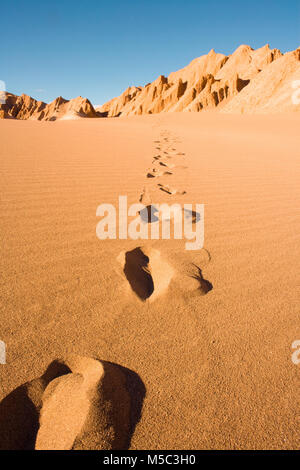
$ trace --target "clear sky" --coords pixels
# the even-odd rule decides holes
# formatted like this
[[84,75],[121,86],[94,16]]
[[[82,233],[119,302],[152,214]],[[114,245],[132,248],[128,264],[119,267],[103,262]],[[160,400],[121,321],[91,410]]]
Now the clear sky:
[[230,54],[241,44],[248,44],[255,49],[268,43],[284,52],[300,46],[300,0],[139,0],[5,0],[1,5],[0,48],[0,80],[4,80],[8,91],[18,94],[25,93],[47,102],[60,95],[67,99],[80,95],[89,98],[93,104],[101,104],[120,93],[130,85],[143,85],[155,79],[160,74],[166,75],[186,65],[193,59],[214,49],[225,54]]

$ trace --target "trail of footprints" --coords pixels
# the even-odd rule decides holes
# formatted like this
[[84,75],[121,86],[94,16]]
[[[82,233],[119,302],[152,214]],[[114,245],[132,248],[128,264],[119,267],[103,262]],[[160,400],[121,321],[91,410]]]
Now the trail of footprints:
[[[201,268],[193,263],[187,263],[183,254],[183,263],[175,262],[176,269],[164,258],[158,250],[146,246],[136,248],[125,253],[121,253],[118,259],[123,264],[123,271],[132,290],[140,300],[152,302],[160,295],[166,292],[172,279],[177,285],[178,289],[189,295],[205,295],[213,288],[212,284],[203,277]],[[151,193],[157,189],[171,196],[187,194],[185,190],[179,190],[171,184],[174,174],[181,176],[179,172],[187,169],[184,152],[179,152],[175,146],[179,142],[178,138],[174,137],[167,131],[162,131],[159,139],[154,141],[156,154],[153,159],[151,168],[147,170],[146,176],[151,182],[144,189],[140,196],[140,201],[146,207],[140,213],[141,219],[145,222],[151,223],[158,220],[156,207],[152,200]],[[197,212],[184,209],[184,216],[196,224],[200,220],[200,216]],[[209,262],[211,256],[207,251]]]
[[[136,425],[140,419],[146,390],[142,381],[136,373],[117,364],[82,356],[72,355],[62,359],[56,359],[49,365],[43,375],[22,385],[14,390],[0,402],[0,450],[65,450],[72,449],[99,450],[128,449]],[[120,253],[118,259],[132,292],[142,301],[152,301],[167,291],[172,280],[177,278],[177,286],[189,296],[197,294],[204,295],[214,288],[209,281],[203,278],[201,269],[193,263],[187,264],[183,254],[181,264],[177,262],[176,270],[162,255],[159,250],[149,247],[137,247],[130,251]],[[155,143],[157,152],[153,159],[151,168],[147,171],[146,176],[157,189],[172,196],[186,194],[186,190],[180,191],[172,186],[172,175],[187,168],[184,163],[185,154],[176,150],[177,139],[165,130]],[[139,199],[146,207],[146,214],[140,214],[146,221],[155,220],[155,210],[150,197],[151,190],[144,189]],[[197,213],[190,212],[193,222],[197,223]],[[170,184],[160,181],[163,177],[170,179]]]
[[[187,167],[184,163],[185,153],[176,151],[176,145],[179,141],[168,132],[166,131],[161,133],[159,140],[154,141],[155,149],[158,153],[154,156],[151,168],[147,169],[146,177],[150,179],[156,179],[164,177],[171,177],[180,171],[187,169]],[[182,195],[186,194],[186,190],[179,190],[171,185],[171,180],[169,184],[162,182],[156,182],[156,188],[172,196],[175,195]],[[183,161],[179,164],[177,163],[179,158]],[[142,193],[140,200],[143,203],[143,195]]]
[[175,264],[176,268],[166,259],[162,256],[160,251],[152,247],[143,246],[120,254],[118,260],[123,267],[123,271],[132,291],[143,302],[147,301],[152,302],[165,293],[168,289],[171,282],[173,280],[177,292],[181,291],[184,296],[204,295],[211,291],[213,287],[211,283],[203,277],[202,271],[195,263],[187,263],[183,256],[180,261],[180,257]]

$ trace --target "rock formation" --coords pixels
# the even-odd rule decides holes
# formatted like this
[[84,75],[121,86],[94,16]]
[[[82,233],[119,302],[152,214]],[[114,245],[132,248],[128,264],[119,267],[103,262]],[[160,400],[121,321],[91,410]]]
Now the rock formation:
[[0,104],[0,118],[11,118],[23,120],[29,119],[36,120],[48,120],[53,121],[57,119],[74,119],[82,117],[95,117],[99,116],[88,99],[80,97],[75,98],[68,101],[61,97],[56,98],[53,102],[47,104],[41,101],[37,101],[31,97],[24,94],[17,96],[10,93],[5,93],[6,97],[6,101],[4,104]]
[[[191,111],[196,112],[207,109],[223,109],[239,112],[256,112],[252,108],[272,99],[273,103],[272,107],[277,111],[288,109],[291,102],[292,91],[290,81],[300,79],[300,63],[297,51],[283,55],[278,49],[270,49],[269,44],[256,50],[246,45],[240,45],[232,55],[228,56],[219,54],[212,50],[207,54],[192,61],[188,66],[170,74],[168,77],[160,76],[153,82],[143,87],[130,87],[122,95],[111,100],[100,107],[99,111],[110,117],[169,112]],[[287,90],[280,98],[273,99],[272,94],[278,92],[276,83]],[[256,97],[249,106],[243,106],[240,101],[249,99],[248,91]],[[271,83],[266,85],[266,79]],[[293,111],[298,110],[294,106]]]
[[300,80],[300,49],[283,55],[278,49],[270,49],[268,44],[256,50],[246,45],[239,46],[233,54],[228,56],[217,53],[212,49],[209,53],[193,60],[190,64],[166,77],[161,75],[153,82],[141,87],[130,86],[118,97],[112,99],[95,110],[90,101],[86,98],[78,97],[69,101],[59,97],[49,104],[38,101],[24,94],[17,96],[6,92],[6,104],[0,104],[0,118],[31,119],[40,120],[77,119],[83,117],[111,117],[150,114],[165,112],[196,112],[215,109],[225,112],[250,113],[261,112],[276,112],[299,111],[298,100],[292,100],[294,84]]

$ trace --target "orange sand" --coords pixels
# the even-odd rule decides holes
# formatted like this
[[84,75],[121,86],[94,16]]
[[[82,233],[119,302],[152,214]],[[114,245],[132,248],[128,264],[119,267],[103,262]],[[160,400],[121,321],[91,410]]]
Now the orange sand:
[[[291,343],[300,338],[299,315],[299,261],[296,256],[300,230],[299,198],[299,116],[236,116],[224,114],[184,113],[121,118],[51,122],[19,121],[0,121],[1,271],[0,293],[1,301],[0,339],[7,345],[7,365],[0,365],[1,380],[0,399],[4,398],[17,387],[42,375],[53,359],[73,353],[115,363],[134,371],[144,384],[144,392],[133,385],[130,390],[132,402],[142,401],[141,417],[131,437],[130,449],[299,449],[299,367],[291,362]],[[158,202],[179,201],[205,204],[205,251],[184,251],[184,241],[152,241],[114,240],[100,241],[96,236],[96,207],[103,202],[116,203],[118,196],[127,194],[129,203],[138,202],[144,190]],[[124,273],[120,255],[141,245],[160,253],[162,265],[167,266],[173,277],[158,297],[144,302],[135,295]],[[158,189],[156,178],[146,178],[154,157],[169,146],[185,154],[166,178],[169,186],[188,191],[185,195],[171,195]],[[5,433],[15,418],[12,410],[21,405],[16,392],[9,402],[4,400],[0,405],[0,436]],[[201,269],[198,290],[190,270]],[[165,274],[158,269],[153,278],[159,279]],[[48,440],[44,427],[41,440]],[[46,409],[44,423],[49,420]],[[208,284],[212,289],[201,289]]]

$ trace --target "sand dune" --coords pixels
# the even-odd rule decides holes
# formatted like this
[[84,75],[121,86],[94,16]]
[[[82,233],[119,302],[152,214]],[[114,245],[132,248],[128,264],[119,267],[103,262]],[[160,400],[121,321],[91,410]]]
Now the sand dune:
[[[0,176],[2,255],[0,259],[1,280],[0,284],[1,312],[0,339],[6,343],[7,365],[1,365],[0,446],[5,449],[61,448],[202,449],[299,449],[298,414],[299,367],[291,361],[292,343],[300,337],[297,281],[299,265],[295,252],[299,237],[299,115],[256,116],[206,113],[162,113],[157,115],[50,122],[6,119],[1,121]],[[135,240],[131,239],[99,240],[96,235],[98,205],[103,203],[118,204],[119,195],[128,195],[128,204],[142,201],[146,206],[145,225],[151,227],[156,203],[205,203],[205,237],[203,250],[186,251],[185,240]],[[252,79],[263,78],[271,66],[286,70],[286,55],[268,65]],[[170,170],[173,174],[147,178],[148,169]],[[195,209],[187,214],[196,225],[202,221]],[[155,87],[166,87],[161,79]]]

